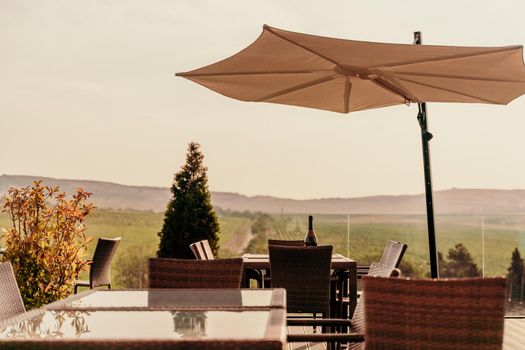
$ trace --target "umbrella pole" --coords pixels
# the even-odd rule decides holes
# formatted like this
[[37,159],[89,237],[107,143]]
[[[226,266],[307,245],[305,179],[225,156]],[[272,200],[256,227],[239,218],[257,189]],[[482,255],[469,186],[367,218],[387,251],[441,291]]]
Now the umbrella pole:
[[[419,112],[417,117],[421,130],[423,156],[425,183],[426,205],[429,248],[430,268],[432,278],[439,278],[438,259],[435,234],[435,230],[433,206],[433,196],[431,178],[430,155],[429,142],[433,136],[428,130],[427,123],[427,116],[426,103],[418,103]],[[421,32],[414,32],[414,44],[422,44]]]

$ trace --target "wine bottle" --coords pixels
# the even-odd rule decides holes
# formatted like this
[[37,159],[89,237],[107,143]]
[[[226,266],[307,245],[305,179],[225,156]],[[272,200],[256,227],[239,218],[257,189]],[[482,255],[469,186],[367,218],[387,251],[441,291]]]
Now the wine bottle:
[[315,232],[313,229],[313,216],[310,215],[308,219],[309,219],[308,231],[304,239],[304,242],[306,246],[317,246],[318,240]]

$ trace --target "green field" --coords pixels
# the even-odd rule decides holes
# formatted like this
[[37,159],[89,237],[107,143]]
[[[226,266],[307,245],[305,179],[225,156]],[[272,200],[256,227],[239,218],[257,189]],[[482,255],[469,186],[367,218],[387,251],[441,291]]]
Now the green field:
[[[349,215],[315,215],[315,229],[319,239],[319,244],[332,244],[336,252],[347,255],[364,265],[380,258],[386,240],[392,239],[408,243],[408,249],[404,259],[418,275],[424,275],[428,270],[427,256],[428,246],[426,234],[426,220],[424,215]],[[146,258],[155,256],[158,243],[157,233],[161,228],[164,214],[148,212],[96,210],[86,223],[88,237],[123,237],[113,266],[112,275],[115,287],[134,287],[143,286]],[[483,226],[485,241],[485,276],[505,274],[510,262],[512,250],[517,246],[524,255],[525,249],[525,216],[485,216]],[[482,268],[482,218],[478,216],[436,216],[436,225],[438,249],[446,255],[447,251],[459,242],[465,245],[473,256],[478,267]],[[255,236],[249,248],[250,252],[266,252],[266,238],[291,239],[302,239],[307,228],[307,215],[272,215],[266,232]],[[229,215],[218,218],[221,228],[220,242],[221,246],[220,257],[240,256],[244,250],[241,245],[254,220],[254,216],[240,215]],[[5,214],[0,214],[0,227],[10,227],[9,220]],[[96,240],[92,240],[85,257],[91,257]]]

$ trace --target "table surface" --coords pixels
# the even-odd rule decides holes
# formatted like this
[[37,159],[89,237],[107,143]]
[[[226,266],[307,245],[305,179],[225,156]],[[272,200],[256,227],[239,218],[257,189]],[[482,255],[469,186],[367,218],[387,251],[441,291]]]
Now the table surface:
[[69,309],[80,310],[113,310],[117,309],[128,310],[177,309],[231,310],[240,309],[244,310],[253,309],[286,308],[286,294],[284,289],[154,289],[132,290],[89,290],[45,306],[48,310],[65,310]]
[[76,342],[87,340],[147,340],[170,341],[198,339],[203,340],[210,339],[219,340],[223,339],[240,340],[260,340],[265,339],[282,340],[286,324],[286,310],[276,308],[264,310],[246,310],[226,311],[214,310],[206,311],[174,310],[170,311],[164,310],[121,311],[101,310],[94,311],[78,310],[52,310],[40,309],[31,311],[23,315],[4,321],[0,328],[0,348],[9,342],[32,341],[46,341],[55,340]]
[[[270,269],[269,254],[245,254],[242,255],[244,267],[246,268],[259,269]],[[332,269],[357,269],[357,262],[340,254],[332,254]]]
[[252,290],[230,289],[161,289],[149,290],[91,290],[0,322],[0,349],[79,349],[83,348],[110,349],[174,348],[193,349],[283,349],[286,343],[286,294],[284,289]]

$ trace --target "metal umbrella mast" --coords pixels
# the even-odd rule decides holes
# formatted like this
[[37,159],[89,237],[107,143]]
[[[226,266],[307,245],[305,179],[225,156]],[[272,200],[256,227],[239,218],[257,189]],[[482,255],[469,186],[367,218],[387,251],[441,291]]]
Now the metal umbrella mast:
[[[425,195],[427,218],[428,237],[429,245],[429,255],[431,275],[432,278],[439,278],[439,271],[437,250],[435,234],[435,228],[433,206],[433,197],[431,175],[430,155],[429,142],[434,136],[428,131],[426,102],[422,102],[417,105],[419,110],[417,117],[421,130],[421,134],[423,157],[424,170],[425,188]],[[414,33],[414,44],[418,45],[422,44],[422,36],[420,31]]]

